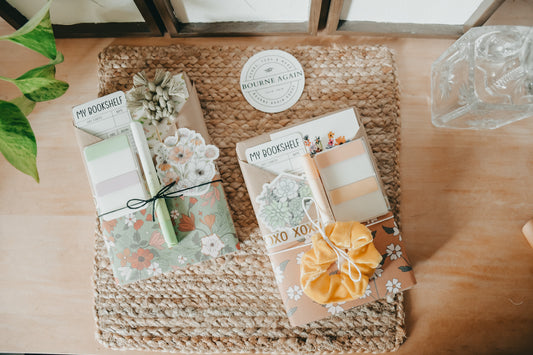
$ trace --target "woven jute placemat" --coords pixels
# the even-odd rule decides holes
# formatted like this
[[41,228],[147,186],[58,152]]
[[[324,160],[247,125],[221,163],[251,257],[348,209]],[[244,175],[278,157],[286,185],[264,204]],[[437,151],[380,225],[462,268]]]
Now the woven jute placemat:
[[271,268],[237,161],[235,150],[236,142],[316,116],[348,107],[357,107],[365,126],[395,215],[399,218],[399,91],[393,56],[388,48],[380,46],[359,46],[333,47],[301,46],[281,49],[290,53],[300,61],[307,77],[302,97],[291,109],[277,114],[266,114],[251,107],[241,94],[239,85],[240,71],[247,59],[259,51],[270,48],[225,46],[213,47],[172,46],[166,47],[140,47],[110,46],[99,55],[99,95],[132,88],[132,75],[142,70],[151,76],[158,67],[175,73],[186,72],[195,83],[211,138],[221,151],[218,164],[233,215],[241,247],[237,253],[125,286],[115,284],[100,230],[96,234],[95,281],[95,306],[98,340],[108,348],[202,353],[211,352],[308,353],[315,352],[383,352],[396,350],[405,339],[403,297],[401,293],[388,300],[379,300],[301,327],[290,327],[281,301]]

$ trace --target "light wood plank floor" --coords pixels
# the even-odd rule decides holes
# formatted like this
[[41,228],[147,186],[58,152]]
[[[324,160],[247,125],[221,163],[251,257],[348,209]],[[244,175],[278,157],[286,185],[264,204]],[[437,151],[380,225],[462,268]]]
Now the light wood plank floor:
[[[406,293],[408,339],[400,349],[401,354],[474,353],[526,353],[533,348],[533,252],[519,230],[533,214],[533,119],[524,120],[494,131],[452,131],[433,127],[430,121],[430,65],[454,40],[446,39],[327,37],[295,36],[228,39],[58,39],[58,46],[65,56],[65,62],[58,66],[57,77],[70,83],[70,90],[58,100],[39,104],[29,118],[38,140],[38,165],[41,177],[41,184],[18,172],[0,156],[0,351],[13,352],[88,353],[98,354],[113,353],[94,341],[95,328],[91,279],[93,253],[94,207],[71,125],[71,106],[94,99],[97,93],[96,56],[103,48],[113,42],[137,45],[183,43],[199,45],[235,43],[273,47],[282,45],[347,43],[354,44],[385,44],[396,51],[401,88],[402,141],[401,170],[403,234],[408,252],[413,262],[418,285]],[[0,43],[0,75],[15,76],[44,61],[16,45]],[[0,83],[0,99],[14,97],[18,93],[6,83]],[[11,32],[11,28],[0,19],[0,35]]]

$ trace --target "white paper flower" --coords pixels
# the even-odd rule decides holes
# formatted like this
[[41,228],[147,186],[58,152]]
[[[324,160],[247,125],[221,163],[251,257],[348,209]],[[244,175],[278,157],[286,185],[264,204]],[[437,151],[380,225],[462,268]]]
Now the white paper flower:
[[390,244],[389,246],[388,244],[386,251],[391,260],[395,260],[401,257],[402,255],[401,249],[400,245],[398,245]]
[[180,255],[178,256],[177,257],[177,261],[179,264],[183,264],[182,265],[186,263],[187,259],[187,257]]
[[393,294],[395,294],[399,292],[401,287],[401,282],[398,281],[398,279],[394,278],[391,280],[388,280],[386,284],[387,291]]
[[158,275],[162,273],[162,270],[157,262],[153,262],[147,269],[148,274],[151,276],[153,276]]
[[299,266],[301,264],[301,260],[305,252],[301,252],[298,254],[297,255],[296,261]]
[[170,214],[171,214],[171,218],[174,219],[178,219],[180,215],[179,211],[175,209],[176,210],[172,210]]
[[367,287],[364,293],[364,294],[359,298],[364,299],[369,296],[370,296],[372,292],[370,286],[371,285],[367,285]]
[[213,162],[205,159],[194,159],[188,164],[184,173],[184,180],[189,180],[195,182],[194,186],[204,182],[210,181],[214,176],[216,172],[215,167]]
[[273,270],[274,270],[275,278],[276,278],[276,282],[280,285],[284,278],[284,276],[283,271],[282,271],[280,266],[276,266]]
[[201,253],[205,255],[208,255],[212,257],[217,257],[219,254],[220,250],[224,247],[224,243],[221,240],[216,234],[212,234],[201,239],[202,248],[201,249]]
[[303,290],[297,285],[292,286],[287,289],[287,294],[289,298],[289,299],[294,300],[296,301],[300,299],[303,294]]
[[125,216],[125,224],[130,227],[134,225],[136,222],[136,218],[134,214],[129,214]]
[[336,305],[332,303],[330,304],[326,304],[325,306],[328,312],[332,314],[333,315],[335,315],[343,312],[345,310],[339,305],[345,303],[343,302],[336,304]]

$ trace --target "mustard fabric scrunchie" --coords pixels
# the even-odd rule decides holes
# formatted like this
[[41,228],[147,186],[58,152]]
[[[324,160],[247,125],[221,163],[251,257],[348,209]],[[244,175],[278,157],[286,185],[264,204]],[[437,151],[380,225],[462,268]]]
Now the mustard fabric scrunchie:
[[346,260],[341,260],[342,264],[338,273],[330,275],[328,270],[333,263],[338,261],[338,255],[319,232],[312,236],[312,243],[313,247],[302,256],[300,280],[302,288],[306,295],[316,302],[322,304],[347,301],[359,298],[363,295],[367,287],[369,279],[373,274],[376,267],[380,264],[382,257],[374,246],[371,232],[367,227],[358,222],[336,222],[326,226],[324,230],[326,236],[333,245],[345,251],[345,255],[358,267],[352,265]]

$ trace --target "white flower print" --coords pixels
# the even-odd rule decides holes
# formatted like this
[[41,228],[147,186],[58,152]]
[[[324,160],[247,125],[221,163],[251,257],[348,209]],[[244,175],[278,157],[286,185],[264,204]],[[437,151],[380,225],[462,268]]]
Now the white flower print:
[[104,240],[107,251],[109,252],[110,248],[116,247],[115,246],[115,245],[114,241],[107,239],[109,238],[104,237]]
[[130,227],[134,225],[136,222],[136,218],[134,214],[129,214],[125,216],[125,224]]
[[174,219],[178,219],[180,215],[179,211],[177,210],[172,210],[171,213],[171,218]]
[[342,303],[337,303],[337,305],[336,305],[332,303],[330,304],[326,304],[325,306],[328,312],[334,315],[338,314],[344,311],[344,309],[339,305],[346,303],[344,302],[340,302]]
[[124,267],[119,267],[118,270],[120,274],[124,280],[128,280],[132,274],[133,270],[132,268],[126,266]]
[[402,255],[401,249],[400,245],[398,245],[390,244],[389,246],[388,244],[386,251],[391,260],[395,260],[401,257]]
[[296,301],[300,299],[303,294],[303,290],[297,285],[295,285],[293,286],[288,288],[287,293],[289,299],[294,300]]
[[302,253],[297,254],[296,261],[299,266],[301,264],[301,260],[305,252],[300,252]]
[[374,273],[372,277],[371,278],[371,279],[375,279],[376,278],[381,277],[382,273],[383,273],[383,269],[382,269],[381,265],[377,267],[374,271]]
[[212,257],[216,257],[218,256],[220,251],[224,246],[224,244],[216,234],[212,234],[212,235],[202,238],[201,241],[202,246],[201,251],[202,254],[211,256]]
[[365,290],[363,295],[359,298],[364,299],[369,296],[370,296],[372,292],[370,286],[371,285],[367,285],[367,286],[366,290]]
[[401,287],[401,282],[397,281],[399,280],[395,278],[391,280],[388,280],[386,284],[387,291],[393,294],[395,294],[399,292]]
[[185,264],[187,260],[187,257],[180,255],[178,256],[177,257],[177,262],[180,264]]
[[276,281],[280,285],[284,278],[283,271],[282,271],[280,266],[276,266],[274,269],[274,270]]
[[402,237],[401,237],[399,229],[397,224],[395,223],[397,222],[394,222],[394,226],[393,229],[394,233],[393,234],[394,236],[398,236],[399,237],[399,241],[402,241]]
[[158,275],[162,273],[162,270],[157,262],[153,262],[147,269],[148,274],[151,276],[153,276]]

